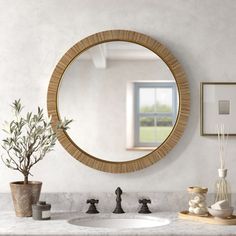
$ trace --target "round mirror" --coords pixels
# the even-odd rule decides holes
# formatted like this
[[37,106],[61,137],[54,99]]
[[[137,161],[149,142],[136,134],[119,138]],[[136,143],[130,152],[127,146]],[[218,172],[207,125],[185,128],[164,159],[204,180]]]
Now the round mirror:
[[73,119],[70,129],[60,134],[59,140],[66,149],[76,158],[88,166],[101,170],[116,173],[134,171],[150,165],[164,156],[176,143],[182,134],[189,113],[189,94],[188,85],[183,72],[179,64],[176,60],[164,46],[147,36],[135,32],[118,30],[102,32],[91,36],[81,41],[71,48],[62,58],[55,69],[49,85],[48,96],[48,109],[54,125],[61,119],[65,117]]
[[64,72],[58,93],[58,110],[60,118],[69,117],[73,118],[73,122],[67,133],[77,146],[88,153],[103,160],[119,162],[133,160],[148,154],[162,144],[171,132],[175,124],[178,111],[178,91],[174,77],[168,67],[163,60],[150,50],[142,46],[128,42],[115,41],[98,44],[85,51],[73,60]]

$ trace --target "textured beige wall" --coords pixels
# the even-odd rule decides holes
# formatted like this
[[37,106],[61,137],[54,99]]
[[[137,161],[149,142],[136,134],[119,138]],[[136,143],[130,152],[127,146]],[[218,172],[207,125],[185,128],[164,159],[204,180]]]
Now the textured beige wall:
[[[127,29],[142,32],[155,38],[167,46],[178,59],[183,66],[190,82],[192,102],[190,119],[184,136],[173,150],[162,160],[149,168],[131,174],[114,174],[104,173],[88,168],[75,160],[58,144],[55,150],[33,169],[33,178],[44,182],[43,191],[113,191],[118,184],[126,191],[136,191],[141,189],[145,191],[165,191],[184,190],[187,186],[196,184],[208,186],[212,190],[218,165],[217,143],[215,138],[201,137],[199,133],[199,87],[200,81],[235,81],[236,75],[236,44],[236,1],[230,0],[135,0],[128,1],[124,0],[46,0],[42,1],[24,0],[0,0],[0,124],[9,117],[9,105],[13,99],[21,97],[27,109],[35,109],[38,104],[46,109],[46,100],[47,86],[54,67],[65,51],[82,38],[98,31],[113,29]],[[236,180],[235,176],[236,156],[235,138],[230,138],[228,146],[228,158],[225,162],[229,168],[229,178],[234,192],[236,188]],[[9,191],[8,182],[20,179],[19,175],[0,164],[0,192]]]

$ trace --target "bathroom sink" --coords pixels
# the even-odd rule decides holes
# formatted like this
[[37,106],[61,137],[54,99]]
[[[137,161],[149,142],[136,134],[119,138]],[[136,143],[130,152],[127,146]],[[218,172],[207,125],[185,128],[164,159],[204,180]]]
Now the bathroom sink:
[[72,219],[68,221],[71,224],[83,227],[101,228],[116,229],[125,229],[140,228],[144,228],[157,227],[169,224],[171,222],[167,219],[162,218],[147,216],[135,216],[137,215],[129,216],[125,215],[113,216],[115,215],[107,216],[103,216],[102,215],[82,218],[84,217]]

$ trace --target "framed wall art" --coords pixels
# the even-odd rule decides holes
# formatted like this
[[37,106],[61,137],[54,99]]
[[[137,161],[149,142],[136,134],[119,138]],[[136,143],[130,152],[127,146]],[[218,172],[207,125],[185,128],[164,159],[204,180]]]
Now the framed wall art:
[[225,132],[232,136],[236,136],[236,82],[202,82],[200,90],[200,110],[200,120],[201,124],[200,131],[202,136],[217,136],[217,125],[221,125],[223,124],[225,128]]

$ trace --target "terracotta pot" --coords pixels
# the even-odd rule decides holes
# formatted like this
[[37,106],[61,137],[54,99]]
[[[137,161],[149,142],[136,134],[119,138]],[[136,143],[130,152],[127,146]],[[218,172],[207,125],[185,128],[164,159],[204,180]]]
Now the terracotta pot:
[[17,182],[11,182],[10,184],[13,201],[15,210],[16,216],[21,217],[28,217],[32,216],[32,204],[36,204],[36,203],[39,199],[40,194],[41,190],[42,182],[34,181],[29,181],[29,183],[24,185],[23,181],[19,181]]

